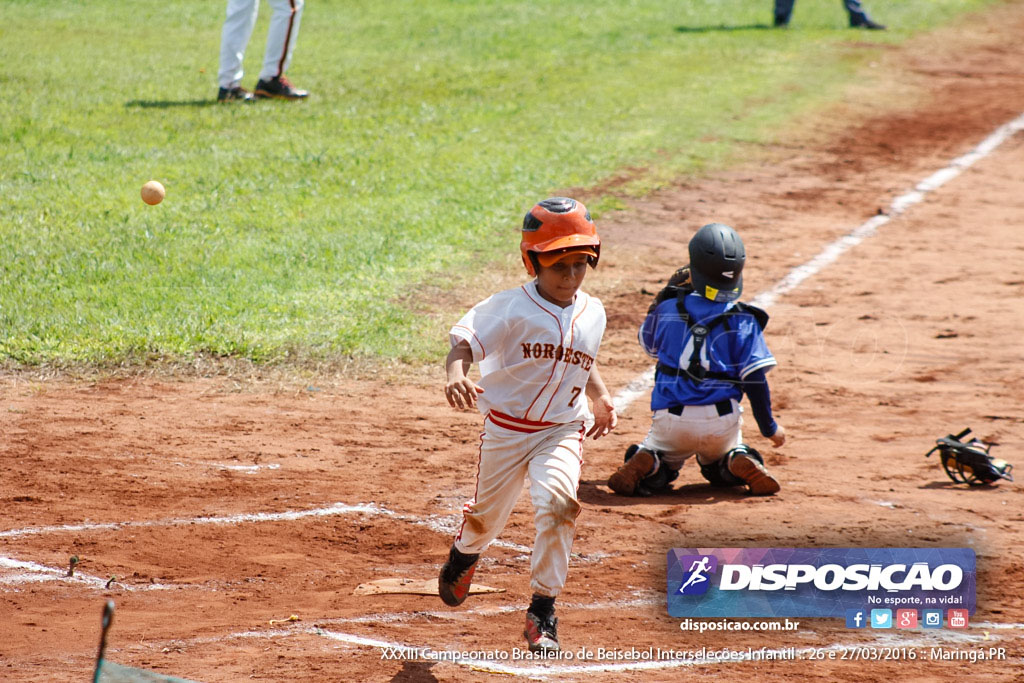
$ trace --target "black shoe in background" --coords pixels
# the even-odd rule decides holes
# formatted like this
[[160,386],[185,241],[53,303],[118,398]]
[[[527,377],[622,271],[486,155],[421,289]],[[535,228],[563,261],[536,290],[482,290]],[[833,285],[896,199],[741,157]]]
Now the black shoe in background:
[[228,88],[219,88],[217,99],[218,102],[230,102],[234,101],[247,102],[251,102],[255,100],[255,96],[250,92],[239,86]]
[[850,24],[850,28],[864,28],[870,30],[886,30],[886,26],[878,23],[865,16],[860,18],[851,19]]
[[309,95],[308,91],[294,88],[285,76],[280,76],[267,80],[259,80],[255,89],[255,96],[262,98],[269,98],[288,99],[292,100],[305,98]]

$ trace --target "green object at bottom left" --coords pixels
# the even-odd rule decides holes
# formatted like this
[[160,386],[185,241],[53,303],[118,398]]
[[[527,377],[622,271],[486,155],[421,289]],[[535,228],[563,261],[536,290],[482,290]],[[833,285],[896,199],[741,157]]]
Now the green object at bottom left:
[[150,671],[121,665],[104,659],[108,631],[112,624],[115,606],[113,600],[108,600],[104,606],[101,637],[94,675],[92,683],[198,683],[190,680],[161,674]]

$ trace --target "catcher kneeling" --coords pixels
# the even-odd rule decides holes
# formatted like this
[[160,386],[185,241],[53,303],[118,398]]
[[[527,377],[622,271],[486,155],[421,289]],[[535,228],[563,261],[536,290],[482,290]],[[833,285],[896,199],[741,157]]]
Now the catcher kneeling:
[[777,364],[762,335],[769,316],[762,309],[737,301],[741,293],[745,251],[741,238],[730,226],[714,223],[703,226],[689,242],[690,267],[678,270],[653,303],[640,330],[639,339],[646,352],[657,360],[655,382],[651,397],[652,425],[644,442],[628,447],[625,462],[608,480],[608,486],[621,495],[650,495],[669,486],[687,459],[695,454],[703,476],[714,486],[747,486],[753,495],[769,495],[781,490],[778,481],[766,470],[761,454],[742,443],[741,399],[746,393],[760,431],[776,448],[785,444],[785,429],[773,419],[766,372]]

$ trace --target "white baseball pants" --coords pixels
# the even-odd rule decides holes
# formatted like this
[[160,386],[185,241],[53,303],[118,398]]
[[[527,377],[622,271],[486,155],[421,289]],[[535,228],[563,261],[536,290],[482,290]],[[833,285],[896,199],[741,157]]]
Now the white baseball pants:
[[[218,79],[220,88],[239,87],[243,76],[243,58],[257,19],[259,0],[228,0],[225,21],[223,28]],[[272,10],[263,63],[259,76],[262,81],[283,75],[290,64],[305,0],[269,0]]]
[[647,450],[661,452],[661,461],[676,470],[680,469],[688,458],[697,454],[698,462],[705,464],[718,460],[728,452],[742,443],[742,426],[741,407],[736,401],[732,401],[733,409],[731,413],[720,417],[715,405],[684,407],[681,415],[677,416],[665,410],[654,411],[650,430],[642,445]]
[[535,539],[531,562],[531,587],[534,593],[551,597],[557,596],[565,584],[570,554],[575,532],[575,521],[581,509],[577,496],[582,462],[583,422],[577,422],[537,428],[538,424],[497,414],[507,427],[497,425],[489,414],[482,436],[475,498],[465,503],[463,523],[454,545],[460,552],[473,554],[482,553],[504,528],[522,490],[525,478],[529,480],[529,491],[534,509]]

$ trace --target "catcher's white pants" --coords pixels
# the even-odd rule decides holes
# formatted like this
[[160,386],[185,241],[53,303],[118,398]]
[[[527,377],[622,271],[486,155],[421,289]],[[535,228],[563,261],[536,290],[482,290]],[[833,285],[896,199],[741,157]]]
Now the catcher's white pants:
[[583,422],[576,422],[551,426],[533,432],[517,431],[533,429],[527,421],[518,421],[521,426],[514,429],[498,426],[489,415],[482,436],[475,497],[464,505],[463,523],[454,545],[461,553],[480,554],[503,530],[527,478],[534,510],[535,540],[531,561],[531,589],[537,594],[554,597],[564,588],[575,530],[575,521],[581,509],[577,496],[582,462]]
[[[243,75],[243,57],[257,19],[259,0],[228,0],[225,23],[223,27],[218,78],[220,87],[229,88],[240,85]],[[272,10],[263,63],[259,76],[262,81],[283,75],[289,66],[305,0],[269,0]]]
[[742,407],[733,399],[733,411],[721,417],[714,405],[684,407],[681,415],[677,416],[665,410],[658,410],[653,413],[651,428],[642,445],[647,450],[660,452],[661,461],[676,470],[680,469],[688,458],[697,454],[698,462],[705,464],[718,460],[728,452],[742,443]]

